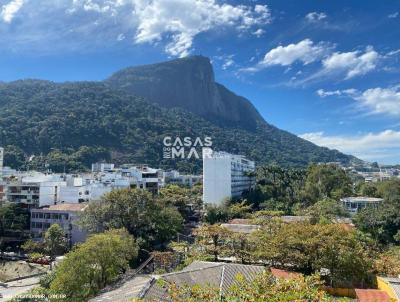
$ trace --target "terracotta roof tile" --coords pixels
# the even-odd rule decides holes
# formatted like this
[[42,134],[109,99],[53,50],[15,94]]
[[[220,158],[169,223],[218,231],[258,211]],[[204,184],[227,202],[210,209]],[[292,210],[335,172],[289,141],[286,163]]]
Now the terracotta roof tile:
[[269,269],[271,270],[272,275],[278,278],[291,279],[297,278],[301,276],[301,274],[296,272],[292,272],[279,269],[273,268]]
[[388,294],[385,292],[380,290],[372,289],[357,289],[355,290],[356,294],[356,297],[358,302],[390,302],[390,298]]

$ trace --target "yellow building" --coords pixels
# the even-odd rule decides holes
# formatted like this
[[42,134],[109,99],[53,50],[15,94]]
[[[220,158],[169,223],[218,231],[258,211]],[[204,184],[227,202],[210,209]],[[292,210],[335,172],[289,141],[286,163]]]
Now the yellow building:
[[386,292],[390,297],[394,301],[400,302],[400,278],[399,278],[378,277],[377,278],[377,284],[379,289]]

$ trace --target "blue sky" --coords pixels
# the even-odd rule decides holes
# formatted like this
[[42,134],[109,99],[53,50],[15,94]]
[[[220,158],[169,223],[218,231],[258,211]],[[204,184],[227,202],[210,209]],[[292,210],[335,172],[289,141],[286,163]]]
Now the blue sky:
[[0,81],[10,81],[23,78],[38,78],[56,81],[101,80],[117,70],[127,66],[157,62],[193,54],[200,54],[210,57],[214,66],[217,80],[235,92],[250,99],[268,122],[318,144],[334,148],[370,161],[385,163],[400,163],[400,1],[275,1],[235,0],[229,1],[207,0],[0,0]]

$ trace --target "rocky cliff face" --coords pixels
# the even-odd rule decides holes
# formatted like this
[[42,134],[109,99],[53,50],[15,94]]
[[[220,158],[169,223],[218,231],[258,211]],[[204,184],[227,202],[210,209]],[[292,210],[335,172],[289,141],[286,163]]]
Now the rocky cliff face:
[[241,127],[247,129],[255,129],[258,122],[266,123],[255,108],[248,100],[233,93],[223,86],[215,82],[213,68],[208,58],[200,56],[195,56],[162,63],[128,68],[117,72],[104,82],[114,88],[121,89],[132,94],[143,97],[150,101],[167,108],[171,108],[175,107],[182,108],[207,119],[221,126]]

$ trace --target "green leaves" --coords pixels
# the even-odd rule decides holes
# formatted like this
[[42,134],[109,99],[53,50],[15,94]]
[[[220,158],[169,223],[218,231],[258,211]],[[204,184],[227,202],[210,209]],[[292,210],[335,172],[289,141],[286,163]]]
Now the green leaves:
[[183,227],[183,221],[182,217],[175,207],[169,204],[166,204],[164,199],[152,195],[147,191],[139,189],[123,189],[119,190],[114,190],[107,194],[99,201],[95,201],[89,204],[80,218],[80,225],[92,232],[99,232],[113,228],[126,228],[140,243],[141,247],[148,249],[157,246],[165,246],[170,242]]
[[94,235],[88,238],[86,242],[78,246],[68,253],[65,258],[57,268],[54,278],[50,283],[49,293],[57,295],[65,295],[65,297],[56,301],[70,301],[83,302],[96,295],[98,291],[114,280],[117,276],[125,271],[128,267],[129,261],[137,256],[138,251],[138,247],[132,236],[129,235],[126,230],[121,229],[119,230],[111,230],[104,233]]
[[59,224],[52,224],[48,230],[46,232],[44,238],[44,245],[45,249],[53,259],[58,255],[61,255],[67,250],[68,246],[68,242],[65,236],[66,236],[63,229],[62,228]]

